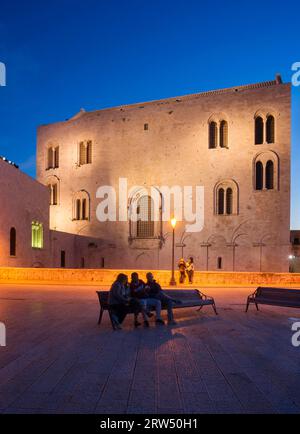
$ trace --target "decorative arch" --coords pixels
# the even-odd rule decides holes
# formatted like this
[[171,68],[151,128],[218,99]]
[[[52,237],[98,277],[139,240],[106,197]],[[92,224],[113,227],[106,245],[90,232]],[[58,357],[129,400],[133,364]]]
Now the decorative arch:
[[218,215],[237,215],[239,212],[239,191],[238,184],[233,180],[223,180],[216,184],[214,192],[215,214]]
[[80,221],[90,220],[90,197],[89,193],[85,190],[83,190],[76,192],[73,196],[73,207],[72,205],[73,213],[73,220]]
[[225,113],[214,113],[209,117],[208,122],[208,145],[209,149],[214,149],[218,147],[223,148],[228,148],[228,130],[229,132],[228,123],[228,119]]
[[92,162],[92,142],[91,140],[87,140],[85,141],[81,141],[79,144],[79,160],[78,162],[79,166],[80,166],[93,163]]
[[262,108],[255,113],[254,118],[254,131],[255,141],[254,139],[256,145],[265,144],[271,144],[275,143],[276,133],[276,119],[278,119],[279,115],[276,111]]
[[50,205],[58,205],[60,201],[60,180],[56,175],[52,175],[46,178],[46,184],[48,188],[50,197]]
[[273,151],[268,151],[257,154],[253,162],[253,184],[254,190],[279,190],[279,158],[277,154]]
[[144,187],[138,187],[129,194],[128,201],[129,232],[129,239],[141,239],[162,238],[162,210],[163,206],[162,201],[163,200],[161,192],[156,188],[152,188],[150,193],[148,189]]
[[152,258],[151,257],[148,253],[144,252],[138,254],[135,259],[135,264],[137,268],[140,268],[141,265],[143,269],[144,267],[145,261],[149,261],[147,262],[150,263]]
[[47,145],[46,162],[46,170],[59,168],[59,146],[55,144],[51,143]]

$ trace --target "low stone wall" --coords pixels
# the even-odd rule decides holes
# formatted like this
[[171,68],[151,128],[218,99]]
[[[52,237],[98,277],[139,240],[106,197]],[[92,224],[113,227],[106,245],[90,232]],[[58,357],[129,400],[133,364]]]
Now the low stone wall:
[[[0,268],[0,283],[54,284],[61,284],[107,286],[111,284],[121,271],[129,276],[133,270],[90,269],[57,269],[35,268]],[[194,284],[201,287],[212,286],[250,286],[269,285],[274,286],[279,285],[300,286],[300,273],[274,273],[234,272],[195,272]],[[164,286],[168,286],[170,279],[170,271],[162,270],[153,270],[154,277]],[[144,280],[147,271],[138,270],[140,277]],[[177,282],[179,285],[179,277],[177,272],[176,275]]]

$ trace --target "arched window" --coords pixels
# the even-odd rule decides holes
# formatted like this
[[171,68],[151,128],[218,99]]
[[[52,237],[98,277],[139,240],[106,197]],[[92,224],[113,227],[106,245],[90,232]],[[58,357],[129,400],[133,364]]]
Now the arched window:
[[218,213],[219,215],[223,215],[224,213],[224,189],[222,188],[221,187],[218,191]]
[[238,215],[238,187],[237,183],[233,180],[224,180],[217,184],[215,188],[215,213],[219,215]]
[[153,203],[153,199],[149,196],[143,196],[138,200],[137,209],[137,238],[154,238],[154,229],[153,208],[154,204]]
[[39,222],[34,221],[33,223],[32,221],[32,247],[42,249],[43,247],[43,224]]
[[209,124],[209,148],[212,149],[217,147],[217,141],[218,131],[217,124],[215,121],[211,121]]
[[59,167],[59,146],[55,147],[51,146],[48,148],[47,157],[47,169],[54,169]]
[[49,184],[48,187],[50,195],[50,205],[57,205],[58,203],[58,184],[56,183],[52,183],[54,184]]
[[225,148],[229,147],[228,146],[228,123],[224,120],[222,120],[220,124],[220,147]]
[[79,165],[91,164],[92,162],[92,141],[87,141],[85,142],[80,142],[79,147]]
[[274,116],[270,115],[267,117],[266,126],[266,139],[267,143],[274,143],[275,141],[275,120]]
[[16,256],[16,230],[13,226],[10,230],[10,256]]
[[257,155],[254,161],[254,190],[275,190],[279,189],[279,160],[278,156],[275,152],[271,151],[266,151]]
[[257,161],[255,166],[256,176],[256,183],[255,181],[256,190],[262,190],[263,188],[263,165],[261,161]]
[[46,183],[48,187],[49,193],[49,201],[50,205],[58,205],[59,201],[59,185],[60,181],[58,177],[55,175],[51,175],[46,179]]
[[263,144],[264,138],[264,122],[261,116],[259,116],[255,118],[255,144]]
[[232,214],[233,210],[233,193],[232,188],[227,188],[226,193],[226,214],[228,215]]
[[269,160],[266,165],[266,189],[274,189],[274,165],[273,161]]
[[74,195],[73,202],[73,220],[89,220],[90,216],[90,198],[88,193],[84,190],[78,192]]

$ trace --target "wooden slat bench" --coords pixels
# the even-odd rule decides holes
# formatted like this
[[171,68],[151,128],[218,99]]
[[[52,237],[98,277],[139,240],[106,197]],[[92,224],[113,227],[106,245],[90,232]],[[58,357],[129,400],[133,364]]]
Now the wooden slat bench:
[[263,304],[277,306],[287,307],[300,308],[300,290],[294,289],[283,288],[263,287],[258,287],[254,293],[248,296],[247,300],[246,309],[247,313],[250,303],[255,304],[257,310],[259,311],[258,304]]
[[[203,294],[199,289],[191,290],[185,290],[179,289],[177,290],[164,290],[165,294],[174,299],[179,300],[183,303],[179,304],[174,304],[173,308],[175,309],[180,308],[199,307],[198,311],[202,309],[205,306],[211,305],[214,311],[217,316],[217,311],[215,303],[214,298]],[[110,316],[108,301],[108,296],[109,292],[104,290],[96,291],[98,296],[100,307],[100,312],[99,317],[98,324],[101,324],[102,318],[104,311],[108,311]],[[162,309],[166,309],[166,306],[162,305]]]

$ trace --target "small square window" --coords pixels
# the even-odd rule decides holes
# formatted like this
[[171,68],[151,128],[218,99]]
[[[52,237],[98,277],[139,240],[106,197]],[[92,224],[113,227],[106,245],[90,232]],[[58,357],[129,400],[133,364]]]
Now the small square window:
[[145,123],[144,126],[144,131],[148,131],[149,127],[148,123]]

